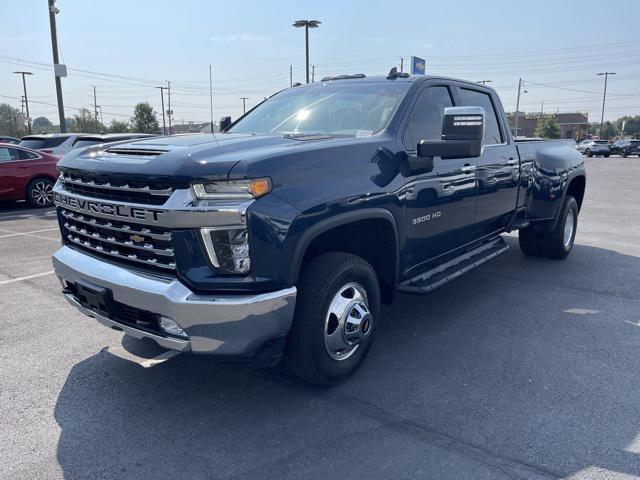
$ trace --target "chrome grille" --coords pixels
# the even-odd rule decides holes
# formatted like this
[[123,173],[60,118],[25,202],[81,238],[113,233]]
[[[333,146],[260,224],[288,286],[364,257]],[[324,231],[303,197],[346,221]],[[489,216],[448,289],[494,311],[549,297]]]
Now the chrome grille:
[[175,271],[175,258],[172,243],[172,235],[170,230],[159,227],[149,227],[142,225],[104,219],[85,214],[81,214],[60,208],[61,223],[64,228],[65,239],[67,243],[87,250],[95,254],[118,259],[124,262],[162,271]]
[[163,205],[173,192],[173,188],[165,185],[145,183],[133,180],[119,180],[111,177],[84,172],[75,174],[64,170],[59,177],[63,188],[68,192],[96,198],[142,204]]

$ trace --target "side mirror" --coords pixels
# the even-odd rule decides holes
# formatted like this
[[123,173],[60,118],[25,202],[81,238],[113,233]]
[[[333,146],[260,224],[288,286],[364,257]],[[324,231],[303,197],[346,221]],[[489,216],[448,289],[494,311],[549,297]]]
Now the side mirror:
[[230,126],[232,122],[232,120],[230,116],[226,116],[221,118],[219,124],[221,133],[225,132]]
[[482,107],[451,107],[445,108],[442,127],[442,140],[436,141],[423,140],[418,143],[417,148],[418,157],[440,157],[444,159],[451,158],[471,158],[480,156],[482,149],[482,142],[484,134],[485,112]]

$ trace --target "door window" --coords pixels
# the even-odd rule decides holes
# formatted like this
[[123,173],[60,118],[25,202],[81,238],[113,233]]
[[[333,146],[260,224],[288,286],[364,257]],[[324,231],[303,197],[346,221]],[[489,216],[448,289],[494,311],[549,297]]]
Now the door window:
[[485,121],[484,144],[487,145],[503,143],[503,140],[499,126],[495,109],[493,103],[489,94],[479,91],[461,88],[460,91],[460,98],[463,106],[479,106],[484,108],[485,112]]
[[3,147],[0,147],[0,162],[19,160],[19,155],[16,149]]
[[420,140],[440,140],[442,131],[442,122],[445,108],[454,106],[453,105],[448,88],[444,86],[433,86],[422,91],[412,111],[404,134],[403,142],[407,152],[415,154],[417,150],[417,145]]

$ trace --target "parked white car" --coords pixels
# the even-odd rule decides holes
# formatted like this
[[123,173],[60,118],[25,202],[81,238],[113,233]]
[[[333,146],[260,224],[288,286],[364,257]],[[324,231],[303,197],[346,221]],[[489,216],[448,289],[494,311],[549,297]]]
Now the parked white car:
[[610,149],[608,141],[604,140],[584,140],[576,146],[577,150],[583,154],[589,157],[595,156],[599,156],[610,157]]
[[24,147],[42,151],[59,157],[63,156],[71,150],[74,143],[78,138],[86,135],[87,134],[76,133],[66,134],[52,134],[30,135],[23,137],[19,145]]

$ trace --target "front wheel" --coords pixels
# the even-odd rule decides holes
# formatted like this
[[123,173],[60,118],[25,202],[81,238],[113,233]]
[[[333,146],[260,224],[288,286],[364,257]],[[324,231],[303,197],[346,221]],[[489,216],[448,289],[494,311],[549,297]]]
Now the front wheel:
[[627,150],[623,150],[621,153],[621,157],[624,158],[628,157],[628,152]]
[[593,155],[591,151],[589,150],[591,149],[586,149],[584,153],[587,157],[592,157]]
[[604,154],[605,159],[606,158],[609,158],[610,154]]
[[53,205],[53,191],[52,191],[54,184],[52,180],[48,178],[36,178],[28,184],[26,192],[26,201],[33,207],[48,207]]
[[577,228],[578,214],[578,206],[576,200],[571,196],[567,195],[561,211],[561,214],[553,231],[543,233],[542,244],[545,256],[550,258],[563,259],[572,251]]
[[286,364],[293,373],[304,380],[318,385],[327,386],[339,383],[355,372],[364,360],[371,345],[380,310],[380,289],[376,274],[371,265],[359,256],[343,253],[334,252],[321,255],[310,262],[302,271],[299,283],[294,318],[285,351]]

